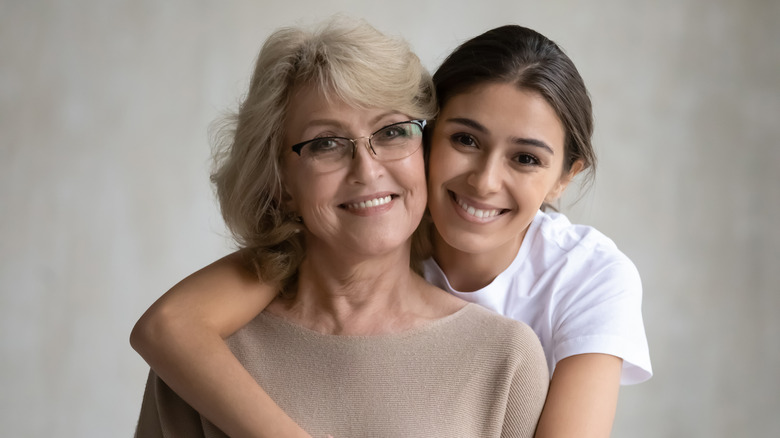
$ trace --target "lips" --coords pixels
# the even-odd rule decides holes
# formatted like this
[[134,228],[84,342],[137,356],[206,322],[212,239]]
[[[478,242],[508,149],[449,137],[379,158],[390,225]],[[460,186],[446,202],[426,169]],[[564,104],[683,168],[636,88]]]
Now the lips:
[[465,213],[478,219],[487,219],[495,217],[504,213],[508,211],[507,209],[493,209],[479,208],[471,205],[467,202],[459,197],[453,192],[449,192],[450,196],[455,202]]

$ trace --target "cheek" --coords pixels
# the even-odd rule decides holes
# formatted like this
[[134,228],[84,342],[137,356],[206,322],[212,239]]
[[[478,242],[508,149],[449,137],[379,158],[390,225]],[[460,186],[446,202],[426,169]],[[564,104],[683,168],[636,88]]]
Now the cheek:
[[443,136],[441,135],[434,134],[431,139],[430,146],[430,158],[432,159],[441,160],[442,158],[446,158],[447,152],[452,149],[447,143]]
[[334,183],[334,178],[330,175],[315,175],[299,173],[290,175],[285,181],[286,190],[290,199],[288,203],[296,213],[306,217],[318,216],[322,215],[322,211],[332,204],[338,185]]
[[397,162],[399,166],[392,171],[395,180],[406,194],[403,198],[405,207],[411,216],[419,220],[422,216],[427,204],[428,197],[425,170],[425,162],[422,150],[401,162]]
[[547,199],[551,192],[555,187],[555,180],[551,178],[518,178],[509,185],[512,189],[512,195],[517,201],[519,205],[525,205],[533,210],[538,210]]
[[441,142],[433,141],[431,146],[431,150],[429,156],[428,171],[429,185],[432,187],[438,185],[447,180],[457,173],[457,169],[462,166],[462,157],[458,157],[458,154],[448,145]]
[[427,203],[427,180],[425,168],[425,163],[422,152],[417,159],[415,159],[406,170],[405,174],[409,180],[410,190],[416,193],[421,198],[423,203]]
[[544,186],[545,194],[544,192],[545,198],[551,196],[555,196],[556,192],[561,188],[561,185],[564,181],[564,176],[562,167],[562,163],[557,163],[552,170],[548,174]]

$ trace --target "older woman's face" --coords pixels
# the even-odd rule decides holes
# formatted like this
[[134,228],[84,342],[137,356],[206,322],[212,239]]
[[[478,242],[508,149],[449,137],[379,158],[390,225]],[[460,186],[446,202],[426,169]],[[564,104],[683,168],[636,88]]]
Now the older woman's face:
[[[304,86],[297,90],[290,103],[285,128],[285,146],[283,165],[283,180],[291,200],[287,206],[302,217],[307,230],[307,252],[321,248],[361,257],[387,254],[393,251],[409,251],[409,238],[419,224],[425,208],[427,199],[423,154],[421,146],[408,157],[391,161],[377,161],[369,151],[367,137],[385,126],[409,120],[407,115],[383,109],[363,109],[351,107],[337,98],[328,99],[314,87]],[[300,156],[290,150],[292,145],[312,139],[333,136],[358,139],[354,157],[343,167],[323,172],[306,159],[305,154]]]

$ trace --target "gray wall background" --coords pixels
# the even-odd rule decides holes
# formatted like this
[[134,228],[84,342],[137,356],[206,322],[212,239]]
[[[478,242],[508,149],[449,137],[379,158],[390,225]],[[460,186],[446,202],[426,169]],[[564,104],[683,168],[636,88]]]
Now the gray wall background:
[[234,106],[246,85],[253,60],[262,41],[277,26],[311,22],[337,12],[365,18],[383,31],[406,37],[431,70],[461,41],[494,26],[514,22],[535,28],[561,44],[579,66],[595,103],[600,166],[595,185],[568,211],[574,220],[594,225],[613,238],[639,267],[645,287],[644,314],[656,376],[649,383],[623,388],[613,437],[695,437],[774,436],[780,431],[780,325],[775,315],[780,309],[780,55],[780,3],[774,1],[662,0],[652,2],[594,1],[396,1],[383,3],[352,1],[41,1],[1,0],[0,5],[0,421],[4,437],[90,437],[131,436],[137,418],[147,367],[126,341],[132,325],[149,304],[178,280],[231,250],[208,181],[209,158],[208,125],[226,109]]

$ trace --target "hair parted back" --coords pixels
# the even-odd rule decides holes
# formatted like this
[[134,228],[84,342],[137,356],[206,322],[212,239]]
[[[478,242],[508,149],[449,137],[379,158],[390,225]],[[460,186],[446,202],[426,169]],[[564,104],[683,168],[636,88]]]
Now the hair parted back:
[[436,93],[440,106],[444,106],[450,98],[480,84],[489,83],[511,83],[519,88],[539,93],[552,107],[561,121],[566,135],[565,142],[564,172],[568,172],[575,161],[580,159],[592,177],[596,163],[596,157],[591,142],[593,127],[592,104],[583,80],[573,62],[553,41],[533,30],[517,25],[505,25],[488,31],[465,42],[446,58],[433,77]]
[[304,253],[304,244],[300,221],[284,208],[281,169],[282,154],[288,152],[283,130],[289,103],[296,87],[313,84],[327,96],[361,108],[371,107],[392,109],[416,118],[427,119],[434,116],[437,108],[430,76],[404,40],[387,37],[364,21],[335,17],[310,30],[298,27],[282,28],[273,33],[265,42],[258,56],[248,90],[236,113],[225,118],[217,133],[214,156],[215,168],[211,178],[215,186],[223,217],[239,247],[245,249],[259,276],[265,281],[278,282],[284,287],[293,279]]

